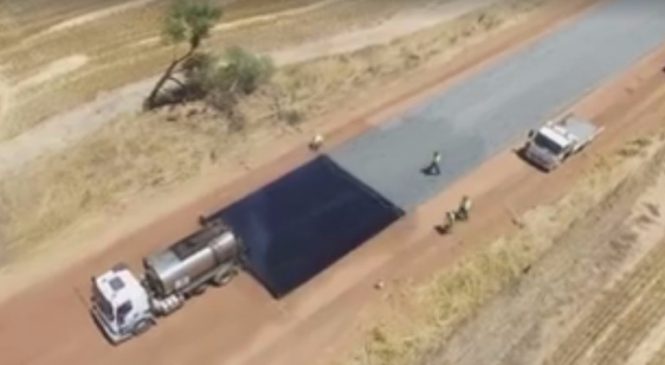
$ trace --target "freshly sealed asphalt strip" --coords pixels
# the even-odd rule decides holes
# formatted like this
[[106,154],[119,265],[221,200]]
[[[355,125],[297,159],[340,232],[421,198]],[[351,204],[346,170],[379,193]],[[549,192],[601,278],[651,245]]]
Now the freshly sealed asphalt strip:
[[[342,145],[330,153],[331,157],[355,176],[405,210],[409,210],[429,199],[464,174],[520,138],[524,138],[528,130],[536,127],[611,77],[623,71],[665,41],[665,0],[616,0],[608,1],[579,19],[521,51],[442,92],[402,115]],[[440,176],[426,176],[420,171],[430,160],[435,149],[442,153]]]
[[244,262],[247,269],[276,297],[280,297],[307,281],[346,254],[363,243],[402,216],[404,212],[350,175],[325,156],[321,156],[267,185],[217,213],[212,218],[220,217],[231,226],[235,234],[240,237],[247,249]]

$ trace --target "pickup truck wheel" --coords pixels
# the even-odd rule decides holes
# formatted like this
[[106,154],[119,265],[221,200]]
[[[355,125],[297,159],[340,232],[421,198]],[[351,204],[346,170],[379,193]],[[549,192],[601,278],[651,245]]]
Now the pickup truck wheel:
[[153,321],[147,319],[143,319],[136,323],[136,324],[131,332],[135,335],[133,336],[138,336],[146,332],[150,329],[154,323]]
[[220,287],[225,285],[229,283],[237,274],[238,273],[236,269],[234,269],[222,274],[216,275],[212,280],[213,285]]

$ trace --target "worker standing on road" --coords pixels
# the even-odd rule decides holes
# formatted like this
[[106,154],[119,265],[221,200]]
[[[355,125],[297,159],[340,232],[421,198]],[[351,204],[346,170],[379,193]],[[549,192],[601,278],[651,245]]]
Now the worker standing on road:
[[317,133],[313,138],[310,143],[310,149],[312,149],[314,151],[318,151],[321,147],[323,144],[324,140],[323,136],[319,133]]
[[440,170],[441,154],[437,151],[435,151],[432,156],[432,160],[427,168],[425,169],[426,173],[431,174],[439,175],[440,174]]
[[465,221],[469,219],[469,213],[472,206],[472,202],[470,198],[469,197],[465,195],[462,199],[456,214],[461,220],[465,220]]

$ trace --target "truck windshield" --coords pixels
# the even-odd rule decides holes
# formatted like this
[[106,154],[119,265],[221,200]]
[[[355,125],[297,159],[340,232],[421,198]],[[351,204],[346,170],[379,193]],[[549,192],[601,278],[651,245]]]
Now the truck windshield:
[[538,133],[535,137],[533,141],[536,145],[540,147],[548,150],[553,153],[553,154],[558,155],[562,152],[562,147],[550,139],[540,133]]
[[96,285],[93,285],[93,290],[95,301],[101,311],[110,321],[114,321],[114,313],[112,305],[106,299],[98,289]]

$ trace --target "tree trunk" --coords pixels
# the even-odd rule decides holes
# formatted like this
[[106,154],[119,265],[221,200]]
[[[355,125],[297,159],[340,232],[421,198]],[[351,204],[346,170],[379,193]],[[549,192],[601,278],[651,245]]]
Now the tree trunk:
[[177,59],[173,60],[157,82],[153,88],[151,92],[144,102],[144,109],[148,110],[152,109],[156,107],[156,98],[166,82],[169,80],[174,80],[173,73],[178,65],[190,57],[194,52],[196,48],[190,48],[188,52],[183,56]]
[[166,82],[171,76],[175,67],[179,64],[179,60],[174,60],[165,71],[153,88],[151,92],[144,102],[144,109],[148,110],[153,109],[156,105],[155,106],[156,99],[163,86]]

